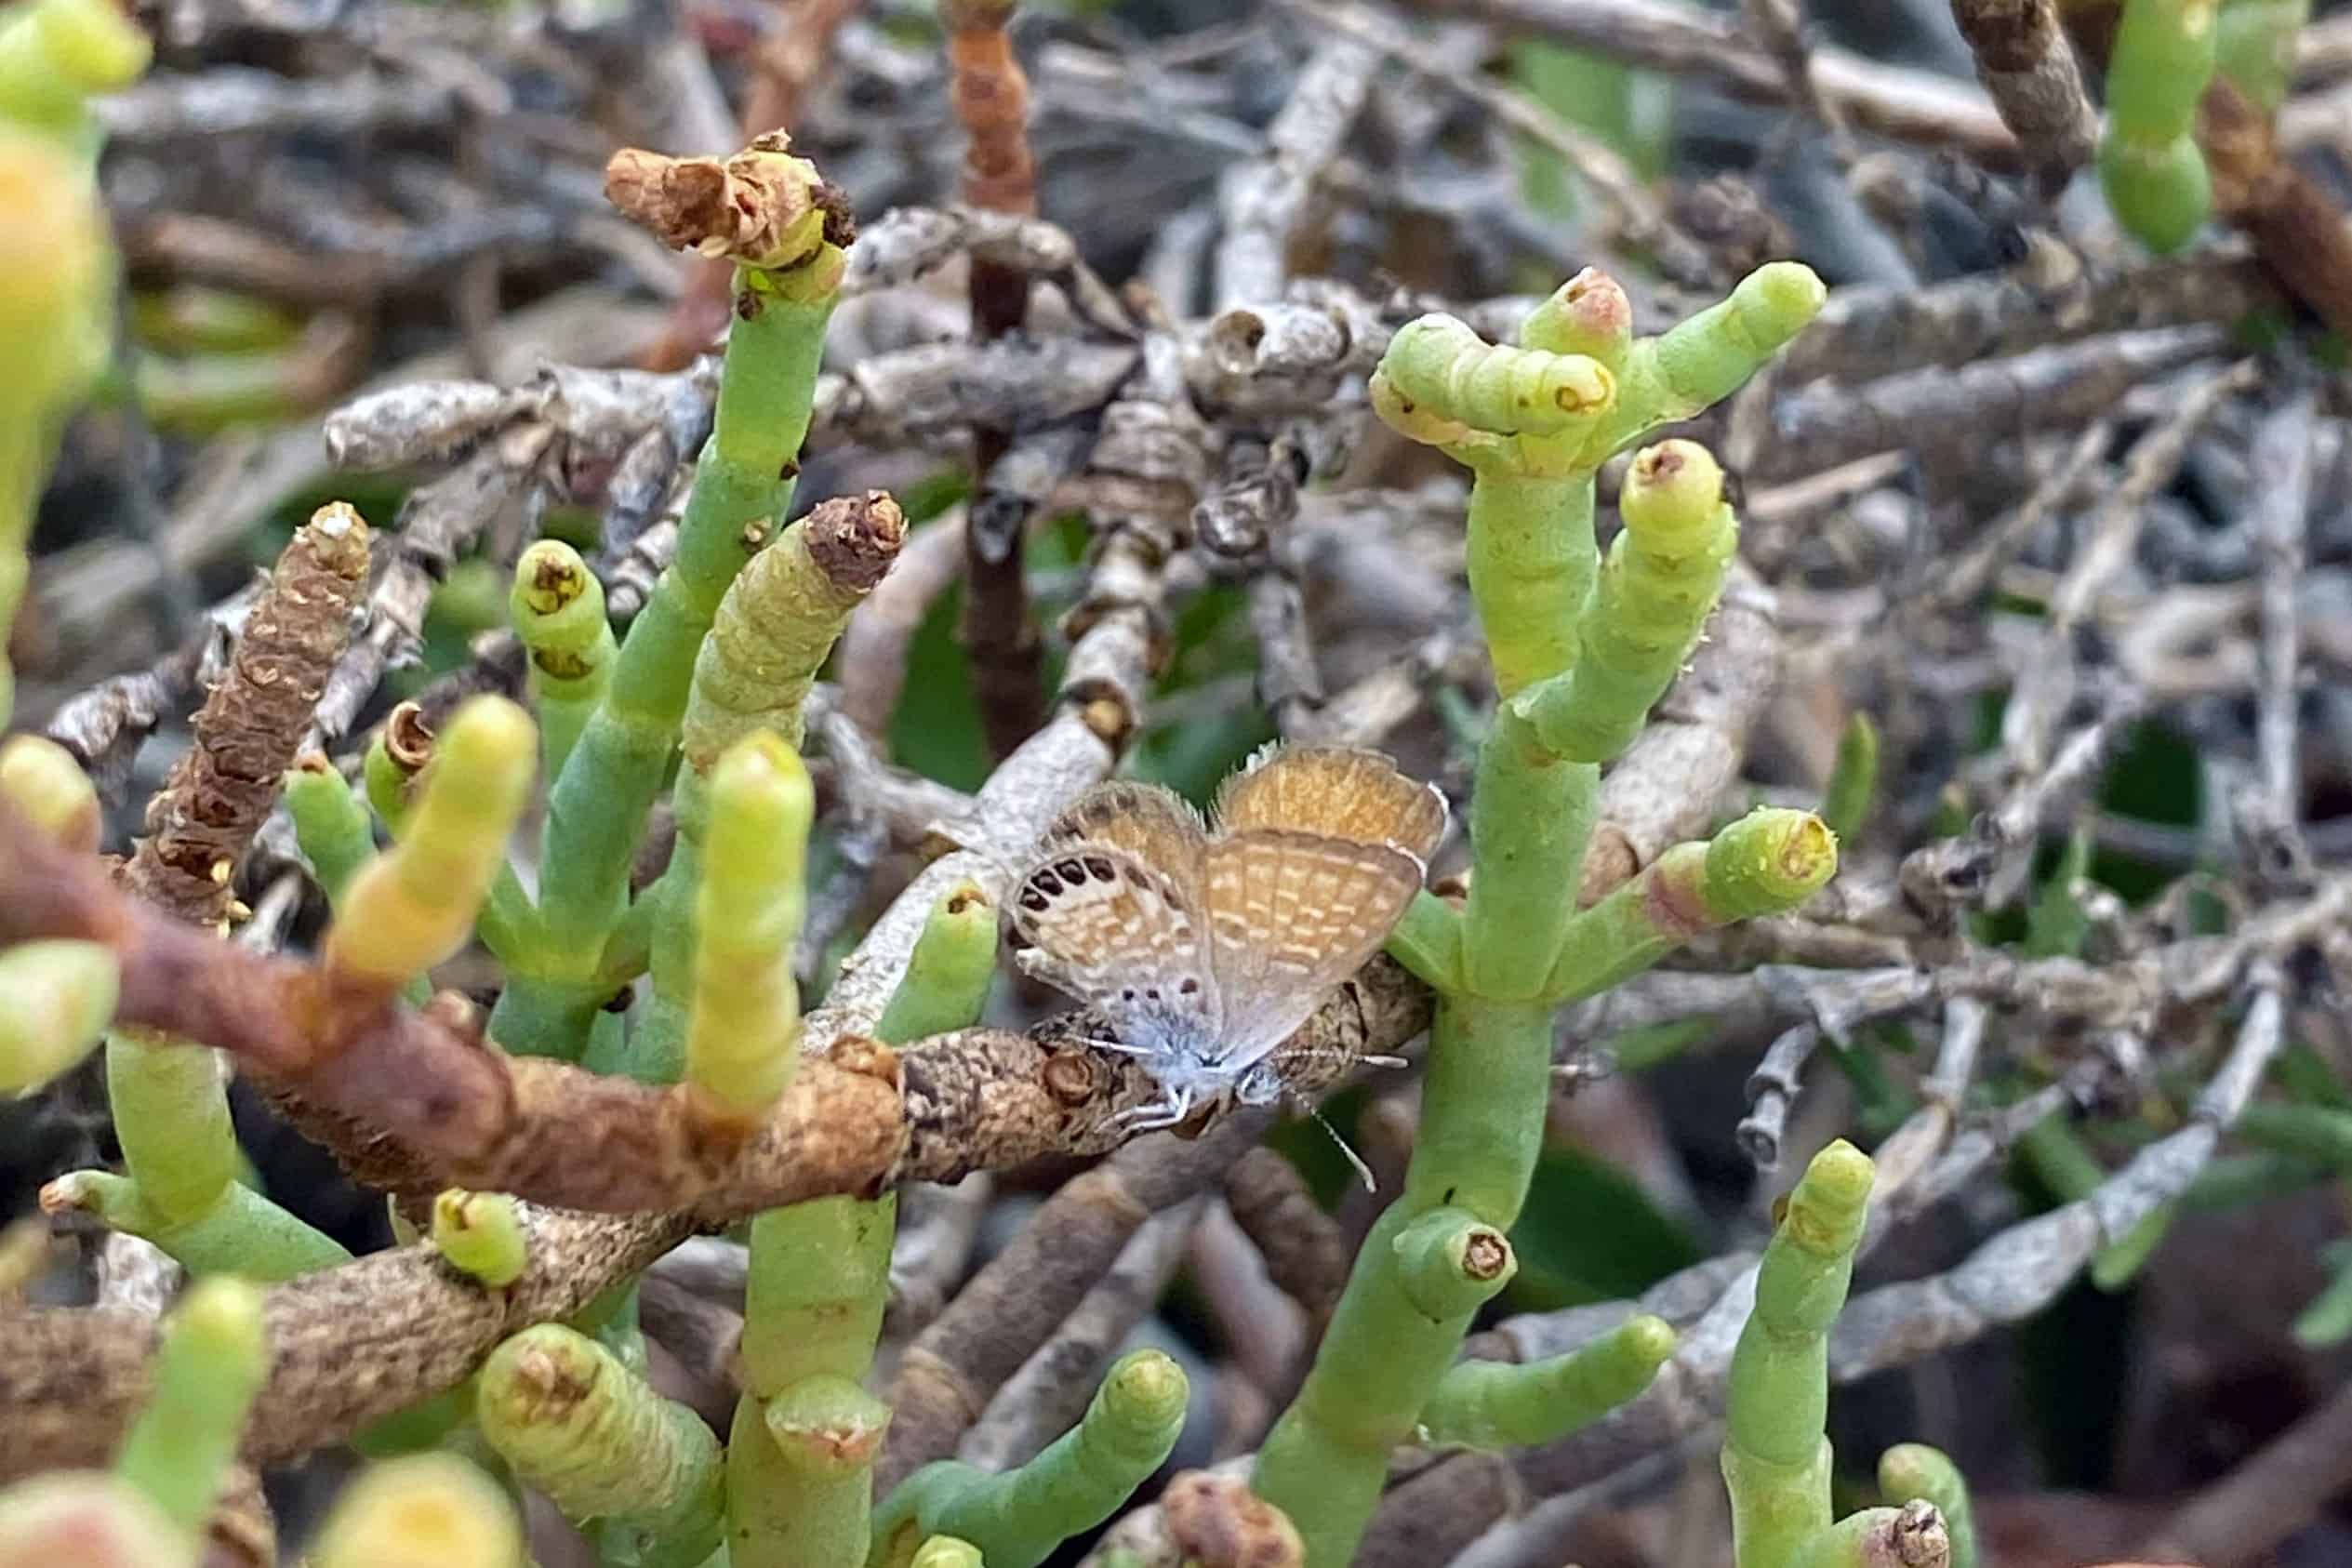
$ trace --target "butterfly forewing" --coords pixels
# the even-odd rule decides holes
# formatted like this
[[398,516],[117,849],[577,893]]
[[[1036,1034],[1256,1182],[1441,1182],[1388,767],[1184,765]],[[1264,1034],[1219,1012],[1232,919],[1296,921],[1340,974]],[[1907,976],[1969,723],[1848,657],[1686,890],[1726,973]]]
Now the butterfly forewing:
[[1198,854],[1171,869],[1165,860],[1151,861],[1108,839],[1067,839],[1046,845],[1046,853],[1025,871],[1010,900],[1014,928],[1031,949],[1020,956],[1024,970],[1119,1020],[1127,1043],[1144,1048],[1200,1050],[1217,1036],[1220,1007],[1197,896]]
[[1203,883],[1212,964],[1225,1012],[1219,1063],[1234,1071],[1264,1057],[1306,1021],[1332,990],[1374,955],[1421,884],[1422,866],[1413,856],[1385,844],[1355,843],[1313,832],[1264,829],[1226,834],[1211,842]]
[[1095,786],[1054,820],[1040,846],[1041,856],[1057,842],[1083,841],[1106,844],[1130,852],[1154,867],[1176,875],[1189,892],[1208,838],[1201,815],[1179,796],[1163,787],[1121,779]]
[[1221,787],[1216,803],[1218,831],[1233,834],[1260,829],[1282,830],[1362,844],[1393,845],[1426,865],[1443,835],[1447,806],[1439,791],[1401,773],[1387,757],[1375,751],[1342,747],[1276,747],[1264,748]]

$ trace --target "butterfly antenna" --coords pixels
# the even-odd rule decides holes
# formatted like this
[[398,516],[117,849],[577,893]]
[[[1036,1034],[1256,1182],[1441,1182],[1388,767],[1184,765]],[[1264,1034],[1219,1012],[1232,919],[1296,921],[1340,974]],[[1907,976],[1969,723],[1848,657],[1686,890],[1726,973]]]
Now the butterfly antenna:
[[1378,1187],[1375,1174],[1367,1163],[1338,1132],[1335,1127],[1313,1103],[1301,1099],[1300,1108],[1321,1126],[1331,1138],[1362,1182],[1367,1193],[1377,1196]]

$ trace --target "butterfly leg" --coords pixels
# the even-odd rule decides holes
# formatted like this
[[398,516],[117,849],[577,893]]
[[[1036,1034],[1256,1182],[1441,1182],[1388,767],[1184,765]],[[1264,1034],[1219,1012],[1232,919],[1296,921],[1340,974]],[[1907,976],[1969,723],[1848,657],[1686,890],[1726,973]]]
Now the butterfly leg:
[[1117,1054],[1141,1057],[1159,1054],[1150,1047],[1136,1045],[1118,1041],[1091,1037],[1081,1036],[1076,1038],[1078,1043],[1095,1048]]
[[1193,1108],[1193,1098],[1189,1089],[1164,1090],[1162,1098],[1134,1107],[1110,1119],[1109,1125],[1117,1130],[1138,1133],[1161,1130],[1180,1124],[1189,1116]]

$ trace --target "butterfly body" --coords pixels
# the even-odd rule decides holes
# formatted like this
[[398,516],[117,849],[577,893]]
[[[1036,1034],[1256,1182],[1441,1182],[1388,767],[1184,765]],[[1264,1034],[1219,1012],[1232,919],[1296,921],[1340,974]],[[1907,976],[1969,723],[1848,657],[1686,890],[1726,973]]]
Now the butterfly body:
[[1214,829],[1172,791],[1127,781],[1097,786],[1054,823],[1016,885],[1010,907],[1024,971],[1103,1013],[1118,1038],[1096,1043],[1141,1058],[1163,1097],[1126,1114],[1136,1128],[1176,1125],[1207,1104],[1270,1104],[1284,1089],[1279,1049],[1337,987],[1377,950],[1421,884],[1427,860],[1445,829],[1445,804],[1433,789],[1408,779],[1377,753],[1340,748],[1273,748],[1260,753],[1220,791]]

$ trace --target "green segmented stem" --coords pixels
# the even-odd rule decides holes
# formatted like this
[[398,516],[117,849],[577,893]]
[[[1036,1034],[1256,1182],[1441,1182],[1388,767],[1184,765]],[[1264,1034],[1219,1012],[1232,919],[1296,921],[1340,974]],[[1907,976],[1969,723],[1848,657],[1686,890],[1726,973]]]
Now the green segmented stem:
[[162,1041],[126,1030],[109,1034],[106,1059],[108,1092],[126,1163],[143,1201],[166,1222],[185,1222],[205,1214],[238,1177],[241,1160],[226,1094],[229,1074],[224,1059],[212,1048]]
[[[31,574],[26,553],[34,509],[61,437],[63,417],[100,380],[114,338],[115,259],[94,176],[104,132],[90,109],[90,99],[127,85],[144,72],[153,53],[147,35],[109,0],[30,0],[0,15],[0,191],[6,191],[9,222],[0,226],[0,339],[11,372],[0,392],[0,647],[4,649]],[[0,726],[13,713],[14,672],[0,652]]]
[[2124,1234],[2094,1255],[2089,1273],[2094,1288],[2109,1294],[2125,1288],[2143,1268],[2163,1242],[2179,1212],[2177,1200],[2156,1205]]
[[591,713],[609,686],[618,648],[607,618],[603,585],[576,550],[559,539],[538,540],[517,559],[509,605],[510,621],[528,655],[530,692],[538,716],[543,773],[551,779],[559,777]]
[[1473,1313],[1434,1320],[1417,1307],[1403,1284],[1396,1241],[1426,1216],[1451,1206],[1506,1234],[1516,1218],[1542,1141],[1542,1111],[1550,1089],[1550,1013],[1543,1004],[1495,1003],[1465,993],[1442,999],[1433,1028],[1422,1124],[1402,1196],[1377,1219],[1353,1268],[1306,1384],[1266,1439],[1252,1479],[1252,1489],[1288,1516],[1302,1536],[1312,1568],[1348,1563],[1385,1482],[1389,1455],[1411,1436],[1458,1350]]
[[1428,314],[1409,323],[1395,334],[1379,367],[1398,401],[1394,405],[1400,418],[1431,418],[1498,435],[1531,434],[1550,436],[1590,424],[1595,410],[1607,404],[1615,392],[1615,379],[1600,362],[1585,355],[1486,343],[1470,326],[1446,314]]
[[1459,911],[1425,889],[1416,896],[1387,940],[1386,951],[1423,982],[1439,990],[1459,990],[1462,984],[1463,923]]
[[797,1065],[801,1020],[791,957],[802,924],[807,842],[815,811],[813,788],[799,755],[778,736],[762,730],[746,737],[719,760],[710,780],[705,871],[700,881],[691,1007],[683,1054],[686,1078],[716,1100],[749,1118],[781,1096]]
[[395,988],[458,952],[471,934],[493,880],[505,866],[505,847],[525,805],[534,768],[534,727],[520,708],[501,697],[472,698],[457,711],[437,741],[419,795],[394,847],[374,858],[351,882],[344,911],[326,934],[326,953],[329,969]]
[[111,1229],[149,1241],[197,1276],[233,1275],[264,1283],[278,1283],[349,1261],[351,1254],[339,1243],[241,1181],[230,1181],[203,1211],[179,1219],[165,1216],[149,1203],[138,1181],[102,1171],[77,1171],[57,1177],[50,1189],[61,1202],[94,1214]]
[[[869,1554],[873,1500],[871,1469],[885,1434],[890,1411],[858,1386],[871,1364],[886,1302],[897,1201],[895,1193],[874,1202],[838,1196],[765,1212],[752,1221],[742,1355],[747,1382],[728,1449],[731,1567],[857,1568]],[[876,1038],[892,1046],[977,1022],[994,976],[996,913],[977,886],[958,886],[945,893],[929,913],[904,976],[876,1026]]]
[[1558,963],[1544,990],[1554,1001],[1581,1001],[1643,971],[1695,936],[1735,922],[1795,910],[1825,885],[1837,868],[1837,843],[1813,813],[1761,806],[1721,830],[1708,844],[1681,844],[1669,848],[1641,872],[1569,922]]
[[115,1463],[116,1473],[146,1494],[190,1543],[200,1539],[222,1492],[250,1406],[267,1375],[270,1361],[261,1291],[249,1282],[225,1277],[202,1281],[191,1289],[166,1319],[155,1362],[153,1394],[125,1437]]
[[484,1436],[521,1480],[542,1493],[574,1523],[600,1521],[607,1541],[624,1535],[636,1545],[643,1568],[694,1568],[717,1548],[722,1535],[724,1465],[716,1437],[691,1409],[661,1396],[610,1351],[571,1328],[548,1322],[526,1330],[501,1343],[481,1368],[475,1411]]
[[329,766],[293,768],[286,776],[282,795],[295,829],[298,843],[332,910],[339,911],[352,878],[377,850],[367,809],[338,769]]
[[1735,1559],[1740,1568],[1794,1568],[1806,1543],[1831,1527],[1830,1446],[1826,1435],[1828,1331],[1845,1299],[1874,1175],[1869,1158],[1841,1139],[1816,1154],[1787,1201],[1786,1211],[1759,1267],[1754,1307],[1735,1348],[1730,1372],[1721,1465],[1732,1504]]
[[158,287],[141,287],[129,292],[126,315],[131,330],[142,345],[166,353],[239,352],[288,347],[299,340],[306,324],[303,315],[254,295],[192,283],[176,283]]
[[754,558],[725,593],[695,660],[688,701],[680,725],[686,764],[705,773],[726,749],[753,729],[771,730],[797,748],[803,736],[804,700],[850,614],[879,578],[850,575],[820,559],[816,548],[820,533],[831,542],[848,520],[870,512],[888,520],[879,530],[895,542],[904,526],[895,503],[880,493],[865,500],[838,497],[786,528],[774,546]]
[[1880,1491],[1891,1500],[1922,1499],[1933,1505],[1943,1516],[1949,1547],[1949,1568],[1977,1568],[1978,1548],[1970,1493],[1963,1473],[1949,1456],[1937,1448],[1920,1442],[1893,1446],[1880,1455],[1878,1475]]
[[379,726],[364,755],[362,783],[369,806],[389,833],[397,838],[407,819],[416,774],[394,756],[389,741],[390,725]]
[[738,1403],[726,1449],[729,1568],[855,1568],[867,1555],[872,1508],[871,1470],[888,1427],[890,1408],[849,1376],[820,1373],[798,1379],[771,1400],[747,1393]]
[[1494,1000],[1528,1001],[1540,993],[1576,915],[1575,892],[1599,804],[1600,764],[1563,759],[1546,747],[1521,706],[1507,698],[1481,747],[1470,815],[1475,870],[1463,916],[1463,977],[1468,990]]
[[73,849],[96,850],[103,829],[102,807],[95,787],[71,752],[45,737],[20,733],[0,743],[0,794],[41,833]]
[[[422,744],[423,761],[409,761],[391,743],[394,726],[403,723],[404,703],[373,737],[363,760],[362,783],[368,805],[395,845],[405,838],[440,748],[419,716],[411,721]],[[512,863],[501,853],[492,870],[488,887],[474,914],[474,933],[503,965],[527,963],[543,943],[536,910]],[[403,990],[406,1000],[420,1004],[431,993],[421,971]],[[373,856],[373,833],[368,835],[368,857],[343,875],[342,893],[346,897],[358,873]]]
[[341,1495],[311,1549],[312,1568],[522,1568],[525,1556],[519,1511],[502,1489],[477,1467],[453,1453],[434,1452],[402,1456],[370,1465]]
[[2162,254],[2177,249],[2194,236],[2211,211],[2211,174],[2194,136],[2197,109],[2215,67],[2217,0],[2126,0],[2106,66],[2106,122],[2096,157],[2103,188],[2118,220],[2152,250]]
[[1521,325],[1517,338],[1523,347],[1562,354],[1580,354],[1591,358],[1615,378],[1624,370],[1633,345],[1631,305],[1621,286],[1598,269],[1586,268],[1540,302]]
[[1398,1232],[1389,1244],[1395,1257],[1397,1285],[1407,1301],[1424,1317],[1437,1322],[1469,1315],[1505,1288],[1517,1270],[1517,1262],[1505,1234],[1463,1210],[1442,1206],[1423,1214]]
[[[86,1172],[75,1178],[80,1198],[113,1228],[151,1241],[198,1276],[232,1272],[273,1283],[347,1260],[349,1254],[338,1242],[238,1181],[244,1157],[235,1136],[227,1096],[228,1071],[219,1051],[119,1030],[107,1037],[108,1095],[129,1179]],[[334,904],[339,905],[356,871],[375,851],[368,819],[343,778],[330,768],[290,770],[286,793],[300,844]]]
[[[746,1386],[729,1451],[730,1547],[737,1568],[832,1568],[863,1561],[872,1502],[870,1471],[889,1413],[857,1387],[872,1362],[887,1296],[889,1255],[895,1229],[895,1197],[873,1202],[836,1196],[764,1212],[752,1220],[742,1357]],[[790,1487],[791,1507],[782,1507],[777,1487]],[[793,1441],[787,1447],[776,1439],[779,1430]]]
[[1693,418],[1737,390],[1812,321],[1827,301],[1827,289],[1815,272],[1798,262],[1768,262],[1745,277],[1725,299],[1689,317],[1657,337],[1637,339],[1630,345],[1620,377],[1619,398],[1582,455],[1591,468],[1664,426]]
[[102,0],[31,0],[0,20],[0,119],[38,129],[94,159],[100,133],[89,110],[89,100],[129,85],[146,71],[153,50],[148,37],[124,12]]
[[697,922],[711,808],[711,771],[727,750],[753,732],[772,732],[788,748],[798,747],[804,730],[803,704],[849,614],[879,578],[867,555],[841,549],[847,538],[897,545],[904,522],[888,496],[876,491],[865,498],[835,498],[791,525],[775,546],[759,555],[728,587],[697,659],[680,737],[683,758],[674,796],[678,833],[670,866],[651,899],[655,909],[650,955],[653,991],[631,1033],[630,1071],[649,1082],[668,1081],[684,1053],[689,986],[696,972]]
[[880,1510],[870,1568],[904,1568],[924,1539],[944,1533],[977,1546],[990,1568],[1036,1568],[1065,1540],[1106,1521],[1168,1457],[1183,1428],[1189,1389],[1183,1371],[1162,1351],[1142,1349],[1114,1362],[1078,1425],[1015,1470],[990,1474],[957,1461],[935,1461],[904,1481]]
[[1469,584],[1494,666],[1498,695],[1507,698],[1521,688],[1567,671],[1577,654],[1576,630],[1597,573],[1592,486],[1588,475],[1565,478],[1482,472],[1474,485],[1467,515],[1467,566]]
[[686,708],[696,658],[728,588],[754,554],[777,532],[796,483],[798,455],[810,422],[817,373],[845,259],[840,248],[826,244],[801,265],[780,274],[737,268],[737,290],[749,303],[730,331],[711,436],[699,458],[671,564],[661,575],[618,653],[609,687],[587,723],[550,795],[542,904],[551,942],[560,950],[593,954],[621,912],[631,856],[657,795]]
[[1546,1444],[1575,1431],[1644,1391],[1676,1346],[1673,1330],[1662,1319],[1641,1314],[1575,1351],[1524,1365],[1479,1361],[1459,1362],[1444,1375],[1419,1422],[1419,1438],[1423,1442],[1493,1448]]
[[895,1046],[967,1027],[977,1021],[993,980],[997,958],[998,913],[977,884],[969,882],[950,890],[937,901],[916,942],[905,974],[876,1024],[875,1038]]
[[[1299,1394],[1262,1446],[1251,1485],[1296,1524],[1311,1568],[1343,1568],[1380,1496],[1390,1453],[1431,1409],[1469,1324],[1468,1310],[1432,1318],[1414,1302],[1459,1306],[1408,1281],[1394,1243],[1444,1209],[1506,1234],[1526,1196],[1548,1103],[1553,1006],[1639,971],[1705,925],[1801,902],[1834,869],[1834,842],[1814,818],[1791,812],[1669,853],[1619,895],[1578,915],[1575,900],[1598,797],[1599,762],[1636,731],[1720,588],[1732,521],[1702,486],[1666,485],[1663,548],[1627,543],[1607,589],[1597,588],[1593,475],[1609,455],[1662,424],[1694,415],[1751,376],[1819,310],[1825,292],[1810,270],[1783,262],[1750,274],[1727,300],[1656,339],[1633,340],[1624,291],[1598,272],[1574,278],[1527,319],[1516,352],[1497,352],[1456,322],[1428,321],[1402,331],[1369,388],[1375,413],[1404,435],[1438,447],[1473,471],[1465,555],[1502,703],[1482,745],[1470,818],[1473,872],[1463,915],[1426,897],[1390,937],[1398,956],[1439,990],[1420,1132],[1402,1198],[1375,1223]],[[1589,716],[1564,701],[1578,691],[1601,694]],[[1677,473],[1713,470],[1684,454]],[[1635,486],[1636,523],[1649,499]]]
[[2352,1112],[2327,1107],[2259,1099],[2246,1106],[2232,1129],[2237,1136],[2258,1147],[2315,1161],[2338,1169],[2352,1168]]
[[119,963],[112,949],[96,942],[59,939],[22,943],[0,953],[0,1093],[21,1093],[39,1087],[75,1067],[96,1045],[119,1000]]
[[[728,337],[711,435],[698,458],[674,554],[611,662],[609,681],[586,718],[550,789],[541,861],[540,951],[509,969],[508,983],[490,1019],[490,1033],[511,1051],[579,1060],[615,982],[603,955],[629,916],[628,878],[632,857],[678,743],[698,652],[737,575],[776,534],[791,503],[825,335],[846,259],[840,247],[821,243],[802,262],[780,271],[737,268],[737,319]],[[673,1057],[681,1054],[683,969],[647,1054]],[[690,896],[673,917],[691,918]]]
[[1636,455],[1619,501],[1625,526],[1607,555],[1581,625],[1581,650],[1571,670],[1521,692],[1510,701],[1526,715],[1544,749],[1566,762],[1599,764],[1612,760],[1631,743],[1694,647],[1720,594],[1736,548],[1738,528],[1732,508],[1722,499],[1722,472],[1704,447],[1689,441],[1668,441]]
[[[0,189],[7,193],[9,222],[0,226],[0,346],[7,350],[10,374],[0,392],[0,647],[4,647],[29,580],[28,547],[34,510],[60,440],[64,417],[86,392],[107,363],[113,340],[114,259],[92,172],[99,139],[70,66],[84,51],[75,41],[54,38],[58,20],[88,19],[146,42],[106,0],[47,0],[0,20]],[[7,118],[37,107],[24,98],[52,90],[67,95],[67,113],[75,125],[66,146]],[[0,655],[0,725],[13,711],[13,673]]]
[[435,1249],[453,1266],[496,1290],[512,1283],[525,1273],[528,1261],[527,1239],[519,1204],[512,1196],[501,1193],[482,1193],[449,1188],[437,1194],[432,1206],[431,1237]]

